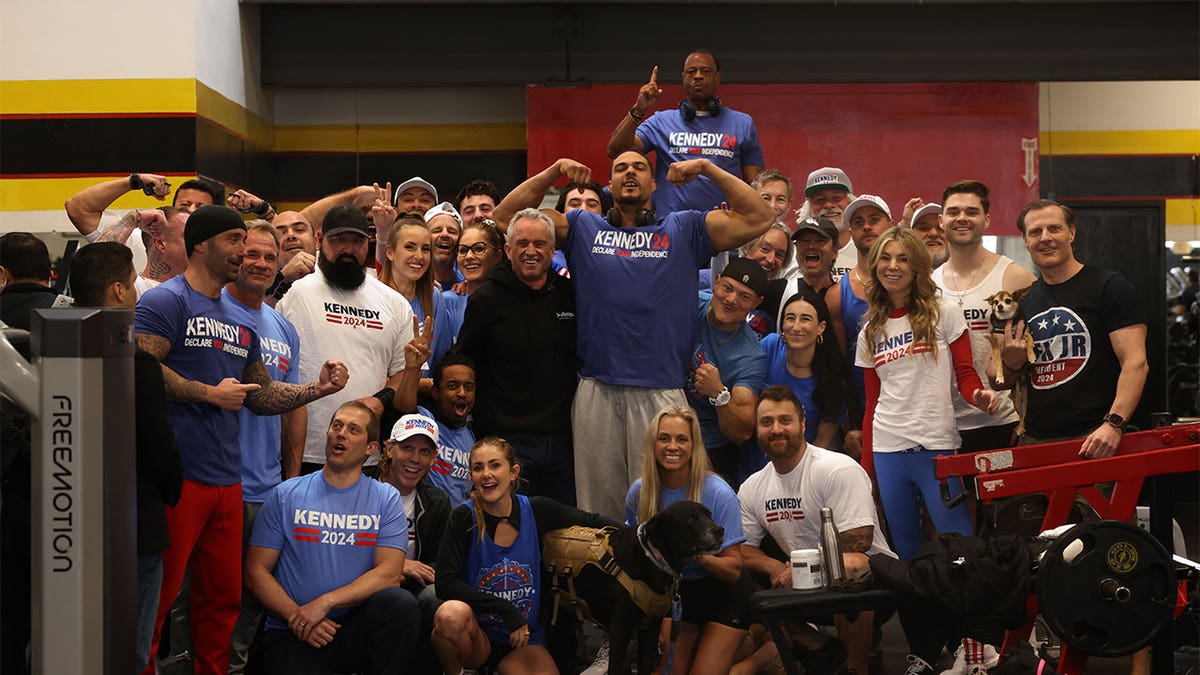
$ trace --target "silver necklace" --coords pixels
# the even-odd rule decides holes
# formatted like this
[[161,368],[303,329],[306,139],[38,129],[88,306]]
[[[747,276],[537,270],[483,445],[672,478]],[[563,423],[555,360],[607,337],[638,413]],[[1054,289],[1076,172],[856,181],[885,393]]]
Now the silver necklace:
[[[964,307],[964,300],[965,296],[974,286],[975,279],[981,269],[982,266],[975,268],[968,283],[964,289],[959,292],[946,290],[956,296],[958,305],[960,308]],[[957,281],[961,282],[961,276],[955,271],[955,276]],[[953,271],[951,268],[947,271]]]

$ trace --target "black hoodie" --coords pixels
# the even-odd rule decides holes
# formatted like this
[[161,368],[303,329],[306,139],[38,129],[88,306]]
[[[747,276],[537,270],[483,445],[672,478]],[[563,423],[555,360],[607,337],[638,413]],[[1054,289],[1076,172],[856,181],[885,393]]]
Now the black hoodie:
[[456,348],[475,360],[477,388],[474,419],[477,436],[515,431],[538,433],[568,433],[571,429],[570,412],[577,381],[575,296],[571,280],[549,272],[547,283],[535,291],[518,278],[506,259],[494,268],[487,281],[469,297]]

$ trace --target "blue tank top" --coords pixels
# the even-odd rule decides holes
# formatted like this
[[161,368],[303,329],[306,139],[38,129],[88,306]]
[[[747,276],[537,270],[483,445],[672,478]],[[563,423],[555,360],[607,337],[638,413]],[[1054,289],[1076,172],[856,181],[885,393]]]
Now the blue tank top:
[[860,410],[865,408],[865,386],[863,369],[855,365],[854,352],[856,348],[859,334],[861,330],[861,320],[868,308],[868,302],[860,298],[853,292],[851,284],[851,272],[843,276],[839,282],[841,305],[841,317],[846,334],[847,354],[852,374],[856,384]]
[[[524,618],[530,630],[529,644],[545,645],[544,630],[539,621],[540,589],[540,549],[535,518],[528,497],[518,494],[517,500],[520,511],[520,529],[517,537],[509,547],[499,546],[485,533],[482,542],[473,532],[465,563],[463,574],[466,582],[483,591],[511,602]],[[477,621],[489,638],[499,644],[508,645],[510,633],[499,614],[489,613],[476,613]],[[467,500],[469,504],[475,514],[473,500]],[[476,523],[478,527],[484,527],[484,523]]]

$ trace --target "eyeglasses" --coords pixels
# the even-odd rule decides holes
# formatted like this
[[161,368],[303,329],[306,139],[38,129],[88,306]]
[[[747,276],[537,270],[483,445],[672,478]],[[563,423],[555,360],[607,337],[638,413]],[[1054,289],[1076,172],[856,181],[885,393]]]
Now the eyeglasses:
[[489,250],[495,248],[484,242],[478,242],[469,246],[459,245],[457,248],[457,256],[464,256],[468,254],[468,252],[475,254],[477,256],[482,256]]

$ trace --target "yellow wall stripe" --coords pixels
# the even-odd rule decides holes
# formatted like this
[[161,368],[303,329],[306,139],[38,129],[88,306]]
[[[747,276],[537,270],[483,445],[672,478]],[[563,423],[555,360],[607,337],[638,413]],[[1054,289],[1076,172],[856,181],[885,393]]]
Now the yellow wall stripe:
[[279,152],[437,152],[456,152],[520,151],[526,149],[526,126],[522,124],[431,124],[427,125],[387,125],[354,127],[350,125],[322,126],[275,126],[275,150]]
[[1076,131],[1044,131],[1040,133],[1039,152],[1043,155],[1113,155],[1200,154],[1200,128],[1177,130]]
[[[63,205],[67,198],[87,187],[113,179],[128,179],[128,174],[119,175],[87,177],[10,179],[0,180],[0,211],[16,211],[63,210]],[[122,196],[111,207],[117,210],[135,208],[151,208],[170,204],[170,200],[161,202],[140,192],[130,192]],[[169,181],[174,187],[193,176],[169,176]],[[64,211],[64,224],[66,216]]]
[[1193,226],[1200,225],[1200,199],[1194,198],[1183,198],[1179,199],[1165,199],[1165,224],[1169,226]]
[[274,144],[274,125],[242,106],[197,80],[195,84],[196,108],[197,114],[254,143],[264,150],[270,150]]
[[171,79],[0,81],[0,114],[94,114],[117,113],[196,113],[196,80],[189,78]]

